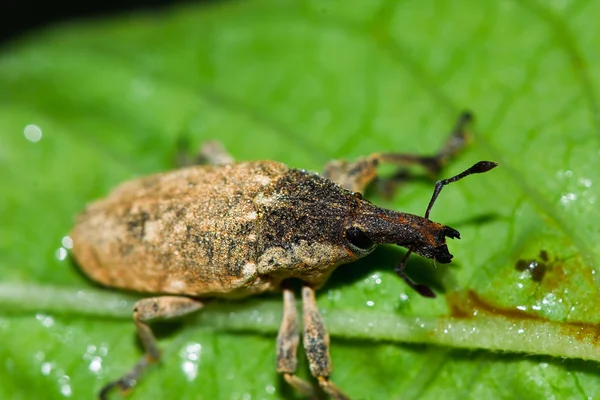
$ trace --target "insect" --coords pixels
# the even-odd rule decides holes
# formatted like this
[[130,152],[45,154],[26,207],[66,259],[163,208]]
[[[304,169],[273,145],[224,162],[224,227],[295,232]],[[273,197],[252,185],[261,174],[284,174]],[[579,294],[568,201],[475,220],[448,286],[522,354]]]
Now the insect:
[[465,125],[472,119],[466,112],[461,117],[446,144],[438,154],[428,157],[396,153],[377,153],[354,162],[336,161],[328,163],[322,175],[289,168],[281,163],[270,161],[235,163],[215,141],[204,147],[204,156],[214,165],[194,166],[129,181],[117,187],[105,198],[90,204],[80,216],[71,234],[74,243],[73,253],[81,269],[92,279],[106,286],[154,294],[135,303],[133,318],[146,355],[124,376],[106,385],[99,395],[104,399],[113,388],[127,390],[134,386],[145,367],[158,360],[160,354],[149,323],[159,319],[178,317],[201,309],[208,298],[240,299],[263,292],[283,292],[283,319],[277,338],[277,370],[289,384],[307,395],[315,395],[313,386],[295,375],[300,337],[295,293],[288,283],[289,278],[301,279],[303,342],[311,372],[322,389],[336,400],[349,398],[330,381],[329,337],[315,301],[315,291],[321,287],[336,267],[367,255],[379,244],[395,244],[409,249],[395,271],[408,285],[424,296],[433,297],[434,293],[429,287],[412,281],[403,271],[408,257],[413,252],[441,263],[449,263],[452,257],[445,242],[447,238],[459,238],[459,231],[428,219],[431,209],[443,186],[472,174],[489,171],[498,164],[482,161],[452,178],[438,181],[424,217],[380,208],[362,198],[361,192],[374,180],[380,163],[419,164],[434,174],[464,145],[466,136]]

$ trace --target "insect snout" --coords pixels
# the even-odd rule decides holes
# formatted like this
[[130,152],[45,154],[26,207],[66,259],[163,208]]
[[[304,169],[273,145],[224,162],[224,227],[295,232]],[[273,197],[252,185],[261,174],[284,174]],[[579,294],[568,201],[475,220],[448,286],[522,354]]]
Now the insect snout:
[[441,225],[438,225],[435,234],[429,236],[427,240],[423,242],[418,246],[409,247],[416,253],[424,257],[432,259],[440,263],[445,264],[451,262],[453,256],[449,251],[447,244],[445,242],[447,238],[455,238],[460,239],[460,235],[458,231],[449,227]]
[[448,263],[452,261],[453,255],[449,251],[447,246],[444,242],[446,238],[460,239],[460,233],[456,230],[452,228],[446,226],[441,230],[441,234],[437,241],[444,243],[442,244],[431,249],[433,259],[440,263]]
[[434,252],[433,257],[437,262],[442,263],[450,263],[453,257],[453,256],[449,251],[447,245],[443,245],[439,246],[433,250]]

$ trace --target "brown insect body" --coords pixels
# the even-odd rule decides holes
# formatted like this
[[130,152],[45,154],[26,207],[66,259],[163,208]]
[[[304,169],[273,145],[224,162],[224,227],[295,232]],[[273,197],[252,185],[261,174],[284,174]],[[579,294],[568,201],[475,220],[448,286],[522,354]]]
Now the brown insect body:
[[390,243],[412,248],[418,254],[447,263],[452,258],[445,244],[445,237],[459,237],[455,230],[421,217],[380,208],[321,176],[270,161],[259,161],[220,166],[196,166],[150,176],[127,182],[118,187],[107,197],[88,206],[71,233],[74,243],[73,252],[81,268],[94,280],[108,286],[150,293],[180,294],[189,296],[239,298],[262,292],[279,290],[282,281],[289,278],[299,278],[316,288],[322,285],[336,267],[367,255],[378,243]]
[[[297,376],[300,321],[296,306],[296,293],[286,280],[293,277],[301,279],[302,321],[302,342],[310,371],[322,389],[336,400],[350,399],[330,380],[332,366],[329,351],[329,336],[317,306],[315,292],[325,282],[336,267],[367,255],[379,244],[388,243],[407,247],[408,251],[395,269],[396,274],[418,293],[426,297],[436,297],[428,286],[413,281],[405,273],[406,262],[412,251],[445,264],[452,259],[445,242],[446,237],[459,238],[457,230],[428,220],[431,209],[443,187],[470,175],[486,172],[496,167],[497,163],[481,161],[457,175],[437,182],[424,217],[383,209],[363,199],[361,193],[377,176],[377,168],[380,163],[389,163],[399,166],[418,164],[435,174],[466,142],[465,126],[471,119],[470,113],[463,113],[444,147],[435,156],[421,156],[402,153],[375,153],[352,162],[335,160],[327,164],[322,175],[290,168],[278,162],[260,161],[235,164],[232,157],[216,142],[208,142],[201,148],[200,159],[214,165],[195,166],[129,181],[118,187],[105,198],[90,205],[80,216],[72,234],[74,255],[82,270],[94,280],[107,286],[154,294],[136,301],[132,317],[146,354],[126,374],[104,386],[98,396],[104,400],[115,387],[125,392],[135,386],[146,367],[160,358],[160,351],[150,325],[153,321],[179,317],[199,310],[205,306],[204,297],[240,298],[268,291],[281,291],[283,295],[283,316],[277,339],[277,371],[292,387],[312,398],[319,396],[310,383]],[[392,186],[403,180],[404,170],[400,169],[389,182]]]

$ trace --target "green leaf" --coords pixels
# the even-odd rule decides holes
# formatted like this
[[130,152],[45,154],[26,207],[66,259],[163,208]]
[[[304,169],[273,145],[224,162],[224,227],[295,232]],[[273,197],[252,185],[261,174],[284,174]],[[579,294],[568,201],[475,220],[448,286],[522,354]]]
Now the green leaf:
[[[466,107],[478,116],[472,144],[452,161],[442,174],[449,176],[480,160],[496,160],[501,166],[486,175],[471,177],[445,189],[432,212],[432,219],[459,229],[463,240],[449,243],[455,262],[441,267],[414,256],[409,263],[409,274],[434,286],[440,295],[434,300],[421,298],[392,272],[403,252],[386,246],[355,264],[339,267],[317,299],[332,336],[333,382],[354,398],[599,398],[600,325],[598,275],[600,268],[599,222],[600,116],[598,89],[600,70],[598,3],[589,0],[498,2],[347,1],[222,1],[178,8],[164,12],[74,24],[44,31],[5,48],[0,55],[0,216],[0,398],[92,398],[106,383],[127,371],[142,355],[129,313],[136,296],[98,288],[79,273],[68,255],[68,233],[79,210],[124,180],[171,168],[180,138],[189,138],[192,149],[209,139],[219,139],[238,160],[273,159],[318,172],[329,158],[352,158],[384,150],[431,154],[441,148],[456,117]],[[295,396],[275,373],[275,337],[281,316],[281,301],[277,295],[240,302],[218,302],[184,322],[157,326],[164,362],[149,370],[129,398],[282,399]],[[391,200],[372,194],[375,204],[422,215],[434,185],[426,179],[403,185]],[[302,358],[299,375],[309,378],[306,362]]]

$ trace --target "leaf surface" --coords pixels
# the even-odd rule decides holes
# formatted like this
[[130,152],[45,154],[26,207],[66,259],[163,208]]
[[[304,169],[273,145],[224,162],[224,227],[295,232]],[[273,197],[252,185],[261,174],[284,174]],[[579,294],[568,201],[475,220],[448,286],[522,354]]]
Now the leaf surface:
[[[598,97],[600,29],[595,21],[600,5],[588,0],[540,2],[360,1],[347,2],[254,0],[181,7],[162,13],[133,15],[56,27],[13,44],[0,53],[0,216],[0,398],[92,398],[104,384],[126,372],[141,355],[130,313],[135,296],[94,287],[69,260],[67,235],[79,210],[123,181],[171,167],[180,137],[188,138],[193,149],[206,140],[218,138],[238,160],[271,159],[318,172],[330,158],[352,158],[384,150],[431,154],[439,150],[461,109],[472,109],[477,117],[472,143],[443,172],[449,177],[479,160],[496,160],[501,166],[489,174],[469,178],[444,189],[432,213],[432,219],[459,229],[463,240],[448,243],[455,261],[448,266],[436,266],[415,256],[408,265],[411,276],[434,285],[439,295],[435,300],[420,298],[392,273],[403,252],[386,246],[357,263],[340,267],[317,298],[332,335],[333,381],[353,398],[435,399],[440,398],[599,398],[598,372],[600,235],[598,230],[600,109]],[[281,299],[269,296],[240,303],[218,303],[196,316],[158,329],[164,362],[148,372],[129,398],[282,399],[295,396],[274,373],[275,337],[281,316]],[[372,201],[385,207],[423,215],[434,184],[426,179],[405,185],[389,200],[372,192]],[[299,375],[310,375],[302,359]]]

